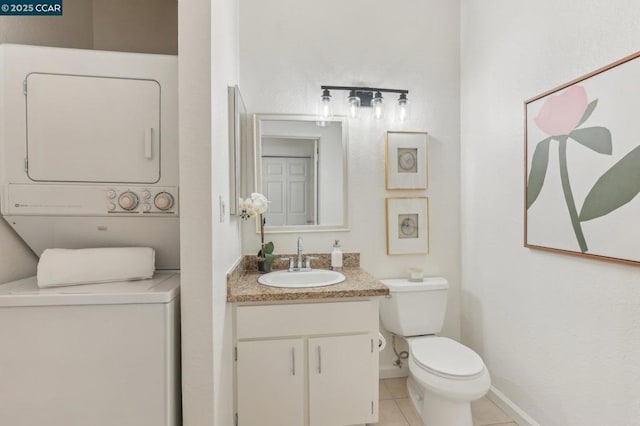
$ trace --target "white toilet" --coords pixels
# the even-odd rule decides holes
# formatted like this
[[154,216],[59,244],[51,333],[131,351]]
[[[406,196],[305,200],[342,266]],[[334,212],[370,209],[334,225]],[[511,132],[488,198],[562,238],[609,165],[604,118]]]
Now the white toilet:
[[409,394],[425,426],[472,426],[470,402],[484,396],[490,387],[490,375],[480,356],[469,348],[451,339],[435,336],[441,329],[446,309],[447,295],[449,285],[446,279],[439,277],[428,277],[422,282],[410,282],[406,279],[389,279],[381,281],[390,288],[390,295],[380,302],[380,314],[382,323],[385,329],[394,334],[405,338],[409,347],[408,362],[410,373],[407,383]]

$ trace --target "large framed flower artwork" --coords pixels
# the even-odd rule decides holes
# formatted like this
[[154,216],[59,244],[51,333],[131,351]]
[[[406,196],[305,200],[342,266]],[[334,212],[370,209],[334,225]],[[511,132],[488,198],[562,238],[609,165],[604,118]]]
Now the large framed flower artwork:
[[526,134],[525,139],[525,246],[605,260],[625,262],[640,265],[640,149],[640,51],[623,59],[562,86],[525,101]]

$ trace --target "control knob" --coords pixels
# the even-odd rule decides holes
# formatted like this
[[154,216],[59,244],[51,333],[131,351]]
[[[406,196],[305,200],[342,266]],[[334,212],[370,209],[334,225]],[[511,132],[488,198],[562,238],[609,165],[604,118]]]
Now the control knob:
[[168,210],[172,208],[174,204],[174,198],[170,193],[166,192],[160,192],[155,196],[154,201],[155,206],[160,210],[164,211]]
[[133,210],[138,206],[139,200],[138,196],[134,193],[130,191],[126,191],[121,194],[118,199],[118,203],[121,208],[128,211]]

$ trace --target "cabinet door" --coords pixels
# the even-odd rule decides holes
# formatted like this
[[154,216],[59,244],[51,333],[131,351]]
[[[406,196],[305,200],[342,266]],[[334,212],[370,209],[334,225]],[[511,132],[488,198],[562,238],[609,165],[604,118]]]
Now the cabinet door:
[[237,379],[237,396],[238,424],[242,426],[264,426],[268,425],[289,426],[304,426],[304,374],[303,351],[304,347],[302,338],[301,339],[277,340],[238,342]]
[[377,421],[378,381],[378,352],[373,343],[372,335],[363,334],[309,339],[309,376],[310,426],[342,426],[374,422]]

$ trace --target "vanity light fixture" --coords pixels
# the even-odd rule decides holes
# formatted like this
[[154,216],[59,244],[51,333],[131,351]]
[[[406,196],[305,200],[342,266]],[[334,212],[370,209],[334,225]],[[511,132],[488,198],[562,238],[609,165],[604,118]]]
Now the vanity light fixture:
[[373,109],[373,118],[377,120],[380,120],[384,118],[383,99],[382,95],[380,91],[377,91],[374,97],[371,102],[371,106]]
[[409,104],[407,96],[409,90],[399,89],[390,89],[366,87],[342,86],[321,86],[322,94],[320,101],[319,115],[328,119],[331,115],[331,97],[330,90],[350,91],[346,101],[346,114],[348,118],[355,119],[359,117],[361,107],[371,107],[374,119],[379,120],[384,118],[384,106],[382,93],[398,93],[399,97],[396,109],[396,119],[400,121],[406,121],[409,117]]
[[347,99],[347,114],[348,118],[354,119],[359,118],[360,109],[361,105],[361,99],[357,95],[355,90],[351,90],[348,98]]
[[320,116],[325,119],[329,119],[331,116],[331,97],[330,93],[328,89],[324,89],[321,97],[320,106]]
[[406,121],[409,117],[409,103],[407,98],[406,93],[402,93],[399,98],[398,100],[397,109],[397,113],[396,115],[399,121]]

